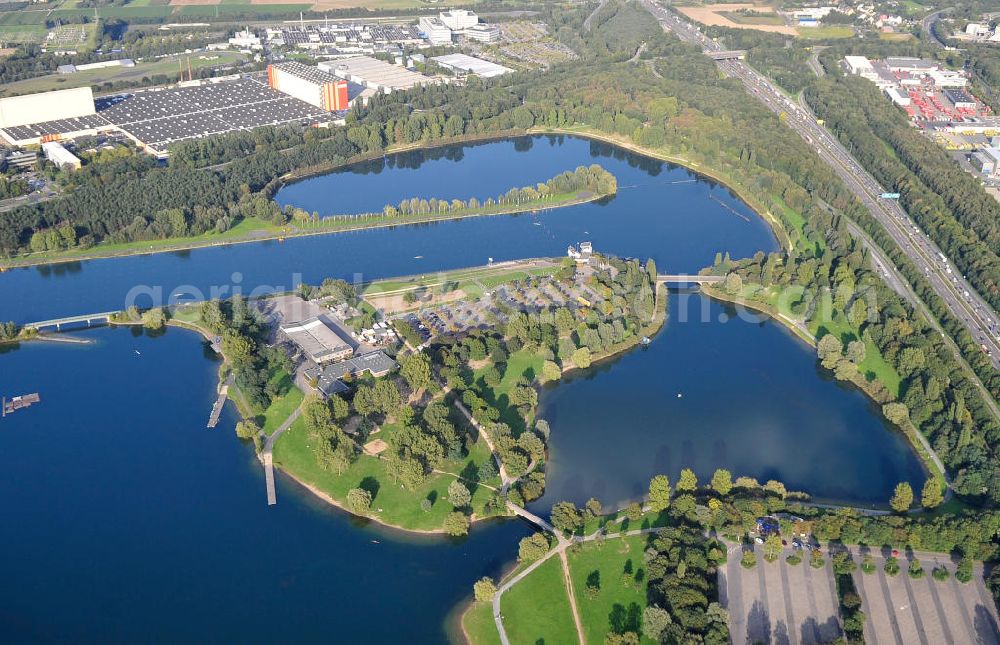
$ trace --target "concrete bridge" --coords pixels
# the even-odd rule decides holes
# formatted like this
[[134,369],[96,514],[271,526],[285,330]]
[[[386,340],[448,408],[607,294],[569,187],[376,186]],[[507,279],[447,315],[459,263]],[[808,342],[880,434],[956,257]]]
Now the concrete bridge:
[[550,523],[520,506],[508,501],[507,504],[508,509],[537,527],[553,534],[561,541],[563,540],[561,533],[557,531]]
[[743,60],[745,57],[747,52],[744,50],[729,50],[725,51],[707,51],[703,53],[714,60],[731,60],[736,59]]
[[663,284],[709,284],[720,283],[725,280],[725,276],[697,275],[675,274],[661,274],[657,276],[657,282]]
[[57,331],[64,325],[76,323],[87,323],[88,326],[95,322],[101,322],[106,323],[110,321],[111,317],[120,313],[119,311],[96,313],[79,315],[22,324],[23,328],[33,328],[40,331],[44,328],[54,327]]

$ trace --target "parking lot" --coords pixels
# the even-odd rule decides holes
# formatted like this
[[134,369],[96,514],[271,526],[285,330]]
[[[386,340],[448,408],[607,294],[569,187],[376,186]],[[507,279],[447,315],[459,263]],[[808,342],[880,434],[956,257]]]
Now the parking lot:
[[[880,645],[907,644],[965,643],[986,645],[999,643],[995,605],[990,594],[983,584],[981,567],[977,565],[972,581],[965,585],[954,579],[955,564],[948,555],[923,553],[917,554],[926,573],[922,579],[914,580],[905,572],[908,562],[905,556],[898,558],[903,571],[894,577],[884,573],[884,555],[876,549],[872,554],[877,570],[869,575],[858,572],[854,573],[855,582],[863,601],[862,608],[866,615],[865,636],[868,642]],[[945,565],[951,573],[947,581],[937,582],[929,573],[938,565]],[[861,562],[860,555],[855,548],[855,561]]]
[[834,578],[829,557],[823,569],[810,568],[807,560],[795,566],[786,563],[783,558],[791,552],[790,548],[775,563],[766,563],[761,548],[757,548],[757,566],[749,570],[743,569],[740,563],[740,547],[730,547],[727,563],[720,568],[720,595],[723,606],[729,610],[731,639],[733,643],[812,644],[832,641],[841,634]]
[[[876,571],[866,575],[859,569],[853,574],[866,618],[865,640],[875,645],[932,645],[947,643],[991,645],[1000,643],[997,612],[991,596],[983,583],[981,566],[977,565],[972,582],[963,585],[954,578],[955,564],[948,555],[924,553],[917,554],[926,573],[921,579],[912,579],[906,572],[909,560],[906,553],[899,557],[901,572],[894,577],[884,573],[885,554],[878,550],[871,550]],[[788,548],[776,562],[767,564],[758,545],[757,566],[747,571],[740,566],[740,546],[731,546],[727,563],[719,569],[721,603],[729,610],[732,643],[757,642],[785,645],[829,642],[841,634],[835,583],[830,554],[824,549],[825,567],[813,570],[806,557],[799,565],[788,565],[784,559],[792,551]],[[932,568],[944,565],[952,575],[942,583],[931,577]],[[864,553],[852,547],[853,560],[860,564]]]

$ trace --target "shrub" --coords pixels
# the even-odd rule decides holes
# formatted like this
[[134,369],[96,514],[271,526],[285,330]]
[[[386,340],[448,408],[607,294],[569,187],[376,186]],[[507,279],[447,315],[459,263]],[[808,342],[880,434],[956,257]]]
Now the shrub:
[[802,561],[802,557],[796,552],[786,557],[786,562],[790,565],[794,565],[792,566],[799,565]]
[[943,582],[949,578],[950,574],[947,568],[943,566],[936,566],[932,571],[932,576],[936,581]]
[[921,579],[925,574],[924,570],[918,558],[914,558],[910,563],[908,569],[908,574],[911,578],[916,579]]
[[754,551],[745,551],[741,559],[741,566],[746,569],[752,569],[756,564],[756,555]]
[[900,572],[900,568],[898,560],[895,556],[890,556],[885,560],[884,570],[887,575],[892,576],[896,576]]

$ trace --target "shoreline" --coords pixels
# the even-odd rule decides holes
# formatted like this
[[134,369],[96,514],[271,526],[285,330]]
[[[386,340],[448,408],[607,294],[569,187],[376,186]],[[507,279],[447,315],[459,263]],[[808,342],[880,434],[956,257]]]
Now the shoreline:
[[739,187],[733,185],[731,181],[721,177],[718,171],[710,166],[704,166],[677,156],[651,150],[630,142],[624,141],[607,134],[590,130],[577,130],[536,126],[526,131],[528,135],[554,135],[573,136],[609,144],[639,155],[666,162],[684,168],[697,175],[705,177],[721,185],[733,193],[768,225],[782,249],[788,251],[792,249],[793,244],[780,220],[767,209],[754,204],[753,200]]

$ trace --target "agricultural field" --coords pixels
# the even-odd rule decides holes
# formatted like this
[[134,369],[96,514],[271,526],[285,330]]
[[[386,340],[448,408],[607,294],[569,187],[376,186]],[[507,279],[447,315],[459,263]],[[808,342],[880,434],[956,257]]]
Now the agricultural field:
[[235,52],[213,52],[215,53],[186,56],[175,56],[151,62],[137,62],[134,67],[113,67],[83,71],[72,74],[53,74],[5,84],[0,89],[0,96],[10,96],[87,86],[97,87],[105,83],[112,83],[120,81],[138,81],[145,77],[151,77],[159,74],[176,77],[178,73],[178,61],[182,61],[186,72],[188,58],[193,69],[231,64],[241,61],[243,56]]
[[[705,25],[726,27],[740,29],[747,29],[792,35],[799,35],[800,31],[793,27],[785,24],[781,18],[775,14],[772,7],[756,5],[747,3],[735,3],[733,4],[718,4],[706,6],[697,6],[677,7],[678,11],[688,18]],[[752,23],[735,21],[728,16],[738,14],[741,20],[753,20],[757,21]],[[760,23],[759,21],[771,17],[778,19],[779,23]],[[739,13],[744,10],[756,12],[756,16],[749,16]]]
[[0,43],[7,45],[14,45],[40,43],[45,39],[47,32],[44,26],[38,25],[0,25]]

